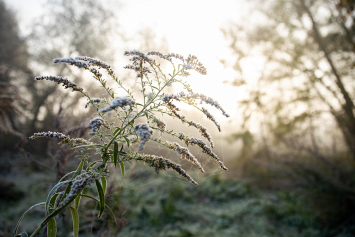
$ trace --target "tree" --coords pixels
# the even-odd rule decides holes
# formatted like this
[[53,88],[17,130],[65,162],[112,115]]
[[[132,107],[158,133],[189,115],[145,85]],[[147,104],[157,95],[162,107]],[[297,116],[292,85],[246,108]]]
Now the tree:
[[[82,73],[62,66],[58,68],[53,66],[52,62],[53,58],[84,55],[87,55],[94,58],[99,58],[111,63],[114,59],[115,48],[111,46],[119,37],[119,28],[116,15],[117,5],[108,5],[107,2],[100,2],[92,0],[79,1],[59,0],[48,0],[45,13],[34,21],[28,40],[31,55],[34,63],[32,64],[34,72],[44,69],[48,72],[60,75],[70,76],[70,79],[78,83],[82,78]],[[61,103],[68,103],[74,105],[79,98],[74,98],[68,95],[64,100],[58,103],[53,98],[57,96],[57,86],[40,86],[31,79],[27,85],[34,103],[32,109],[33,118],[30,125],[31,132],[37,131],[40,110],[45,117],[41,119],[51,123],[61,109]]]
[[[339,196],[343,203],[342,210],[351,210],[349,201],[355,197],[353,190],[354,180],[350,175],[354,170],[353,163],[355,159],[355,120],[354,111],[355,89],[354,80],[355,52],[355,16],[352,11],[342,7],[342,3],[351,1],[315,0],[298,0],[294,1],[280,0],[260,1],[256,0],[257,8],[250,16],[247,24],[234,23],[222,30],[230,43],[230,48],[236,58],[232,66],[238,74],[232,83],[248,91],[247,95],[240,103],[244,132],[250,136],[248,132],[259,124],[260,143],[258,152],[254,152],[254,157],[264,158],[257,161],[261,163],[268,163],[268,167],[280,165],[285,173],[291,169],[291,176],[306,184],[318,182],[317,190],[322,189]],[[258,61],[261,69],[256,79],[248,81],[243,67],[248,60]],[[242,134],[236,134],[235,138],[243,138]]]
[[[270,115],[272,119],[268,119],[268,124],[277,130],[275,126],[288,125],[290,129],[301,129],[295,125],[308,119],[318,119],[323,117],[328,119],[327,115],[331,114],[335,120],[339,129],[342,133],[351,155],[355,160],[355,132],[354,101],[353,68],[355,64],[354,38],[355,28],[353,16],[344,14],[336,8],[334,1],[308,1],[304,0],[292,1],[279,0],[266,2],[267,7],[257,13],[259,17],[266,20],[252,28],[235,24],[224,30],[225,36],[231,40],[230,47],[237,58],[233,67],[240,75],[233,83],[238,84],[245,82],[242,66],[243,61],[253,53],[262,55],[264,62],[263,69],[257,81],[250,90],[249,98],[243,102],[248,105],[245,109],[259,108],[259,112]],[[301,130],[309,132],[310,126],[306,126]],[[314,142],[313,149],[317,146]]]
[[[23,130],[24,122],[19,119],[23,107],[25,100],[20,95],[19,89],[15,84],[18,82],[28,79],[29,76],[32,77],[32,73],[28,66],[29,55],[27,51],[27,46],[25,40],[20,37],[17,22],[12,12],[6,8],[4,1],[0,1],[0,36],[1,40],[0,49],[0,129],[2,133],[14,135],[21,138],[21,144],[26,141]],[[10,136],[10,139],[3,140],[1,147],[2,150],[9,145],[8,141],[14,142]],[[1,134],[2,138],[7,135]],[[12,148],[14,143],[13,142],[11,148]]]

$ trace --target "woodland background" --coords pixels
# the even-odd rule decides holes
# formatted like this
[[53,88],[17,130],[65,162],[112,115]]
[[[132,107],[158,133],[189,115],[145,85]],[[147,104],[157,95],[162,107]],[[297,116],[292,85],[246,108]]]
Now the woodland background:
[[[118,220],[116,224],[108,213],[97,220],[94,202],[88,201],[80,211],[80,236],[331,236],[355,236],[355,82],[355,1],[351,0],[252,0],[250,4],[250,17],[244,21],[233,21],[221,27],[231,58],[219,58],[225,69],[234,70],[234,80],[224,81],[243,96],[235,98],[235,115],[228,121],[221,121],[225,132],[214,136],[217,145],[216,151],[229,169],[226,173],[218,170],[199,153],[202,164],[209,168],[206,175],[197,174],[193,169],[189,170],[200,185],[195,187],[169,172],[157,175],[143,164],[129,164],[125,178],[113,168],[108,189],[108,201]],[[16,15],[4,2],[0,2],[0,236],[11,236],[18,219],[28,207],[44,199],[48,191],[65,173],[75,168],[79,161],[69,147],[57,145],[55,141],[43,139],[27,140],[33,132],[56,131],[76,137],[86,137],[89,130],[87,124],[93,111],[84,110],[79,95],[64,90],[54,83],[39,83],[32,79],[39,74],[64,75],[80,85],[99,90],[81,71],[62,65],[52,65],[52,58],[82,55],[93,57],[114,65],[116,50],[111,46],[114,40],[130,41],[121,30],[116,11],[122,6],[105,4],[92,0],[48,0],[45,5],[47,12],[34,20],[26,33],[20,32]],[[154,29],[142,30],[135,35],[141,51],[155,50],[164,53],[170,53],[169,45],[154,34]],[[69,213],[63,212],[58,223],[59,236],[70,236],[72,229]],[[24,219],[24,229],[34,229],[43,216],[43,210],[37,209]],[[248,80],[245,71],[246,62],[255,60],[259,63],[260,69],[254,80]],[[146,151],[175,159],[178,157],[158,147],[148,146]],[[134,88],[134,77],[124,72],[119,77]],[[208,123],[187,109],[184,113]],[[179,129],[188,129],[176,124]]]

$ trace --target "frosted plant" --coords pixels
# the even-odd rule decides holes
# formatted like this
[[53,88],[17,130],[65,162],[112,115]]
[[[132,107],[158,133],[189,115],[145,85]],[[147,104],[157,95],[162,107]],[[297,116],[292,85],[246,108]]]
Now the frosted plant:
[[[35,206],[44,205],[46,217],[31,236],[37,235],[47,225],[48,236],[55,236],[56,230],[56,216],[66,208],[70,209],[73,217],[74,227],[74,236],[78,236],[79,224],[77,211],[82,197],[97,200],[100,207],[99,216],[100,218],[105,208],[109,209],[105,204],[106,179],[109,175],[108,169],[110,165],[115,167],[120,166],[123,177],[126,163],[134,160],[143,162],[154,169],[158,174],[161,170],[172,169],[192,184],[197,185],[196,181],[177,163],[167,158],[143,153],[147,143],[156,143],[178,153],[181,159],[186,160],[198,167],[200,171],[204,172],[202,165],[190,151],[187,146],[197,146],[224,170],[228,170],[215,152],[212,151],[213,145],[212,138],[203,125],[189,119],[181,113],[176,102],[188,104],[198,110],[214,123],[220,132],[221,127],[212,114],[200,104],[207,104],[219,110],[226,117],[230,117],[217,101],[202,94],[194,93],[185,79],[194,70],[204,75],[208,72],[196,56],[190,55],[186,58],[178,54],[164,54],[154,51],[146,53],[135,50],[125,52],[124,55],[129,56],[131,63],[123,68],[135,72],[141,87],[139,93],[135,94],[123,85],[109,65],[99,60],[82,56],[74,58],[57,58],[52,61],[56,63],[65,63],[89,71],[107,92],[107,96],[103,98],[92,98],[86,90],[67,79],[60,76],[38,76],[34,80],[47,80],[55,82],[71,89],[76,93],[81,93],[87,100],[85,108],[92,106],[96,111],[88,125],[90,138],[88,140],[81,138],[73,138],[61,133],[48,131],[33,134],[30,138],[34,139],[42,137],[57,139],[60,144],[68,144],[82,156],[81,161],[77,169],[64,176],[50,191],[45,202],[34,205],[20,218],[15,230],[15,236],[28,236],[25,232],[17,234],[20,223],[26,213]],[[166,115],[176,118],[185,125],[197,130],[201,135],[202,139],[193,137],[167,129],[170,125],[158,117]],[[169,62],[172,66],[172,71],[166,73],[152,57],[158,57]],[[82,193],[85,187],[95,183],[99,199]],[[183,91],[176,94],[166,94],[165,89],[179,82],[183,87]],[[162,139],[162,134],[179,139],[186,147],[176,142],[171,142]],[[117,86],[112,88],[107,85],[107,80],[102,76],[104,70]],[[93,150],[102,158],[98,161],[92,161],[88,151]],[[114,95],[116,87],[124,90],[125,94],[121,96]],[[63,185],[67,187],[63,193],[56,190]]]

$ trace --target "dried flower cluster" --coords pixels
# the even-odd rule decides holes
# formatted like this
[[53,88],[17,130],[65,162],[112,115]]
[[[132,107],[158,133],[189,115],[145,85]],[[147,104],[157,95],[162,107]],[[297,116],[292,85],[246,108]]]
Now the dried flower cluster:
[[[172,94],[167,94],[162,97],[162,100],[173,114],[178,118],[185,122],[189,123],[190,126],[193,126],[199,129],[202,135],[203,136],[208,139],[209,143],[210,141],[213,148],[213,144],[210,136],[207,132],[206,128],[203,127],[192,121],[189,122],[185,120],[185,116],[177,113],[179,110],[172,102],[172,100],[176,100],[179,101],[183,98],[187,103],[192,104],[195,99],[200,99],[202,104],[202,102],[204,102],[213,106],[220,110],[225,117],[230,117],[220,105],[217,101],[214,100],[210,97],[208,97],[202,94],[195,93],[191,95],[188,95],[183,92],[181,92],[176,95]],[[212,114],[205,108],[201,107],[202,111],[206,116],[209,119],[215,124],[219,131],[221,131],[221,129],[220,125],[216,120]]]
[[57,84],[63,83],[63,84],[65,87],[65,89],[70,88],[74,89],[72,90],[74,91],[78,91],[82,92],[83,90],[83,88],[82,87],[78,87],[77,84],[76,84],[72,82],[66,78],[64,78],[60,76],[38,76],[33,79],[35,80],[47,80],[55,82],[59,83]]
[[207,70],[206,69],[200,61],[199,63],[199,61],[195,55],[189,55],[187,59],[186,60],[186,64],[191,66],[192,68],[198,72],[203,75],[206,75],[207,74]]
[[89,144],[91,143],[82,138],[71,138],[68,136],[64,134],[57,132],[53,132],[50,131],[46,132],[35,133],[30,137],[28,138],[33,139],[35,139],[41,137],[55,138],[61,141],[57,144],[69,144],[72,146],[76,145],[77,144]]
[[179,97],[176,95],[169,94],[165,94],[161,99],[165,104],[165,105],[175,116],[181,120],[184,120],[186,116],[178,114],[177,111],[179,111],[179,108],[175,106],[172,102],[173,98],[174,99],[179,101]]
[[90,105],[88,104],[100,103],[102,99],[100,98],[94,98],[90,99],[85,105],[85,109],[86,108]]
[[102,112],[107,112],[111,110],[118,108],[116,107],[121,107],[121,108],[128,105],[133,105],[135,103],[132,98],[128,97],[117,97],[112,100],[110,105],[109,106],[104,108],[99,111]]
[[153,131],[147,124],[143,123],[138,123],[134,128],[139,138],[140,142],[138,146],[139,151],[140,150],[144,149],[145,144],[153,134]]
[[168,159],[162,157],[158,157],[154,155],[147,155],[143,154],[142,157],[143,161],[145,161],[149,166],[154,167],[156,172],[159,173],[160,170],[163,170],[171,168],[173,169],[192,183],[196,185],[198,185],[198,183],[191,178],[186,172],[186,171],[182,169],[180,164],[177,164]]
[[92,170],[90,170],[87,172],[83,171],[80,175],[78,175],[72,180],[72,184],[71,188],[69,192],[66,196],[60,203],[58,207],[60,208],[67,205],[69,201],[70,202],[76,196],[88,185],[89,185],[95,181],[95,179],[99,179],[100,178],[100,174]]
[[113,71],[110,66],[106,63],[99,60],[84,56],[78,56],[80,57],[71,58],[73,57],[65,58],[57,58],[53,59],[53,63],[66,63],[70,65],[73,65],[79,68],[83,68],[88,69],[92,66],[96,66],[100,68],[104,68],[108,71],[110,75],[114,75]]
[[166,125],[166,123],[162,120],[158,119],[160,118],[155,117],[154,116],[153,121],[157,126],[159,128],[163,130],[165,129]]
[[202,136],[206,138],[209,141],[212,148],[214,147],[214,143],[213,143],[211,135],[208,133],[206,128],[200,124],[193,121],[185,121],[190,125],[188,126],[192,126],[198,129]]
[[175,58],[180,60],[183,61],[184,61],[184,60],[183,56],[178,54],[172,53],[165,55],[162,54],[162,53],[155,51],[151,51],[146,54],[148,55],[152,55],[157,56],[161,58],[166,60],[171,61],[171,58]]
[[101,126],[103,126],[107,128],[109,127],[105,124],[105,122],[102,118],[98,117],[95,118],[89,121],[89,127],[91,130],[89,133],[89,135],[96,135]]
[[211,113],[210,114],[208,110],[202,107],[202,110],[204,114],[205,114],[208,119],[209,119],[215,124],[219,131],[221,131],[221,129],[220,125],[216,120],[212,114]]
[[145,61],[149,62],[154,60],[150,58],[146,55],[146,54],[140,51],[136,50],[131,50],[133,51],[125,51],[124,56],[133,56],[132,59],[129,60],[134,62],[138,61]]
[[199,139],[194,138],[190,138],[183,133],[179,133],[179,139],[184,141],[187,144],[185,145],[190,145],[194,146],[195,145],[199,146],[202,150],[202,152],[210,156],[216,160],[222,169],[227,170],[228,170],[224,165],[222,161],[219,158],[212,150],[211,148],[207,146],[207,144],[203,141]]
[[196,159],[194,155],[192,155],[188,149],[181,146],[177,143],[176,142],[172,143],[167,142],[160,139],[154,138],[153,140],[163,145],[172,150],[176,151],[181,155],[181,159],[185,159],[196,165],[201,171],[201,172],[205,172],[202,166],[198,160]]
[[87,68],[89,67],[89,63],[85,61],[81,60],[80,60],[76,58],[68,57],[70,58],[57,58],[53,59],[53,63],[66,63],[68,64],[77,66],[79,68]]
[[201,104],[202,102],[202,101],[215,107],[221,111],[224,116],[228,118],[229,117],[231,116],[229,115],[228,115],[218,102],[213,99],[213,98],[205,96],[204,94],[200,94],[196,93],[192,95],[193,98],[197,98],[201,99]]
[[186,64],[183,65],[184,70],[189,70],[193,68],[189,65],[187,64]]

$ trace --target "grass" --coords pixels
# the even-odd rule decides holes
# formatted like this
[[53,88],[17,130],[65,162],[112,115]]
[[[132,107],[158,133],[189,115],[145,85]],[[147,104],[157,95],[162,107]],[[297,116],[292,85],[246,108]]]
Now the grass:
[[[92,201],[87,201],[79,208],[80,224],[80,236],[123,236],[127,237],[154,236],[174,237],[187,236],[241,236],[245,237],[282,236],[293,237],[354,236],[351,229],[343,229],[336,232],[330,232],[319,223],[320,215],[309,204],[307,198],[294,192],[282,191],[264,192],[247,182],[236,179],[222,178],[218,175],[203,177],[197,177],[198,186],[194,186],[170,172],[162,172],[158,175],[146,166],[142,166],[136,168],[122,180],[119,172],[113,171],[110,183],[115,183],[108,188],[107,203],[112,209],[117,219],[117,223],[114,222],[112,217],[107,210],[101,219],[96,218],[98,211],[94,211],[96,204]],[[3,179],[10,180],[15,184],[14,191],[26,194],[17,201],[1,199],[0,208],[1,217],[0,230],[0,236],[10,236],[16,222],[26,208],[37,201],[39,196],[44,200],[48,188],[55,177],[49,176],[45,170],[41,170],[34,172],[28,164],[24,164],[15,172],[10,172]],[[64,212],[64,220],[60,217],[58,221],[58,236],[68,236],[72,230],[72,225],[69,212]],[[24,219],[23,226],[27,229],[35,228],[35,223],[43,219],[43,213],[39,207]],[[89,188],[87,192],[97,196],[94,188]],[[17,178],[20,176],[25,176],[30,178]]]

